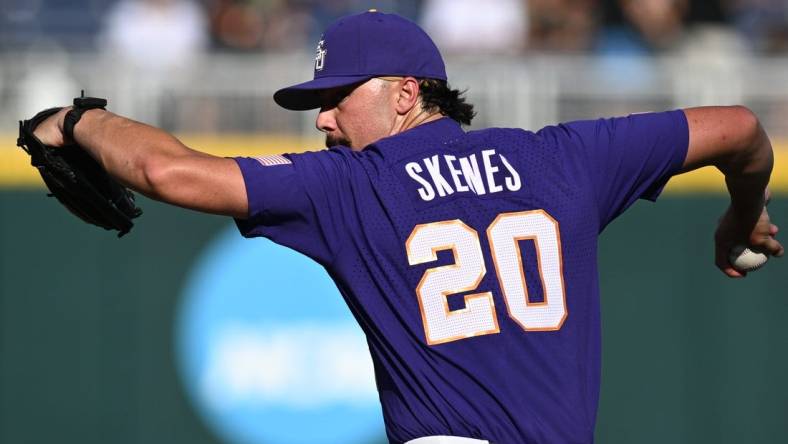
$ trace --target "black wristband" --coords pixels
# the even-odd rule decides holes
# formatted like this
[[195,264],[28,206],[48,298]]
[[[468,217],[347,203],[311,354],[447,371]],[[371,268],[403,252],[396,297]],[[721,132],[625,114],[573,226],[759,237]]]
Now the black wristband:
[[67,139],[74,140],[74,128],[81,118],[83,113],[91,109],[105,109],[108,100],[102,98],[84,97],[74,98],[72,110],[68,111],[64,118],[63,132]]

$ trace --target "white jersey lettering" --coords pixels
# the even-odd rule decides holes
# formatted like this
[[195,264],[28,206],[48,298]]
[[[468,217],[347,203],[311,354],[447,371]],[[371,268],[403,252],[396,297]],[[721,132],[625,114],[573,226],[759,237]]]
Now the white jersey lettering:
[[[448,154],[430,156],[418,161],[408,162],[405,166],[408,176],[421,186],[416,190],[423,201],[430,201],[437,197],[445,197],[456,193],[473,193],[479,196],[489,193],[498,193],[504,191],[519,191],[522,186],[522,180],[520,174],[503,155],[496,153],[496,149],[487,149],[477,153],[472,153],[462,157]],[[481,154],[482,161],[480,166],[476,155]],[[421,175],[426,171],[429,174]]]
[[456,157],[452,155],[444,155],[448,168],[453,180],[454,186],[457,192],[465,192],[469,191],[469,186],[461,184],[460,178],[462,174],[462,171],[457,169],[452,162],[456,162]]
[[441,175],[440,170],[439,155],[435,155],[430,158],[425,158],[424,161],[426,167],[434,183],[440,197],[443,197],[455,193],[446,179]]
[[470,187],[475,194],[480,195],[486,194],[486,191],[482,177],[475,154],[473,154],[468,157],[460,158],[460,165],[464,176]]
[[483,164],[486,171],[486,176],[488,188],[490,193],[499,192],[503,190],[502,186],[496,184],[495,181],[494,173],[498,172],[499,168],[492,165],[490,158],[496,154],[494,149],[482,151]]
[[521,180],[519,174],[511,165],[508,161],[503,155],[499,155],[502,162],[504,166],[510,174],[505,178],[505,182],[506,188],[510,191],[518,191],[521,187]]
[[435,192],[429,182],[417,174],[423,171],[419,164],[415,162],[409,162],[405,167],[406,171],[410,177],[423,186],[418,189],[419,195],[423,201],[431,201],[435,196]]

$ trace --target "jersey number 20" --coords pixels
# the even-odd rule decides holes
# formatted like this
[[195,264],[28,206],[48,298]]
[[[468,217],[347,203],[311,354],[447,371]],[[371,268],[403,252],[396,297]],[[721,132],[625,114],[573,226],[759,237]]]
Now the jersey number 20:
[[[487,271],[478,233],[460,219],[418,225],[415,227],[406,242],[409,265],[423,264],[437,260],[437,251],[453,250],[455,264],[427,269],[416,288],[427,341],[431,345],[482,335],[500,332],[493,297],[490,291],[465,295],[465,309],[450,310],[447,299],[449,295],[476,290]],[[542,210],[502,213],[487,227],[487,235],[497,276],[509,314],[525,331],[552,331],[560,329],[567,315],[563,277],[560,235],[558,224],[551,216]],[[537,256],[538,268],[544,295],[542,302],[530,302],[528,293],[519,242],[525,240],[533,241]]]

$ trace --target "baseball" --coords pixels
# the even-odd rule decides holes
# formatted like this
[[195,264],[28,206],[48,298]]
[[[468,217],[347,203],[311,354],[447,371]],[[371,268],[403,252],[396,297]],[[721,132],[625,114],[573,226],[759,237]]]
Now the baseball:
[[748,272],[757,270],[765,264],[768,260],[768,256],[761,252],[743,245],[737,245],[731,249],[729,256],[729,261],[733,268],[740,272]]

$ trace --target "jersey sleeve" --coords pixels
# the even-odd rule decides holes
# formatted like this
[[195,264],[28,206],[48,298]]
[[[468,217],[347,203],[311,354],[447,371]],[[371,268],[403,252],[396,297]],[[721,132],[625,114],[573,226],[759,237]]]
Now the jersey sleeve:
[[604,227],[639,199],[656,200],[671,177],[680,171],[686,157],[689,141],[689,131],[685,113],[681,110],[663,112],[636,114],[624,117],[573,122],[543,129],[540,133],[551,142],[553,149],[562,149],[570,162],[583,162],[583,169],[586,173],[584,183],[592,188],[596,198],[599,215],[600,229]]
[[344,181],[342,156],[326,151],[257,158],[239,157],[234,159],[240,167],[245,183],[249,209],[248,219],[235,219],[241,235],[249,238],[263,236],[277,243],[294,249],[325,265],[332,261],[338,245],[342,245],[343,221],[337,210],[343,206],[337,201],[343,194]]

